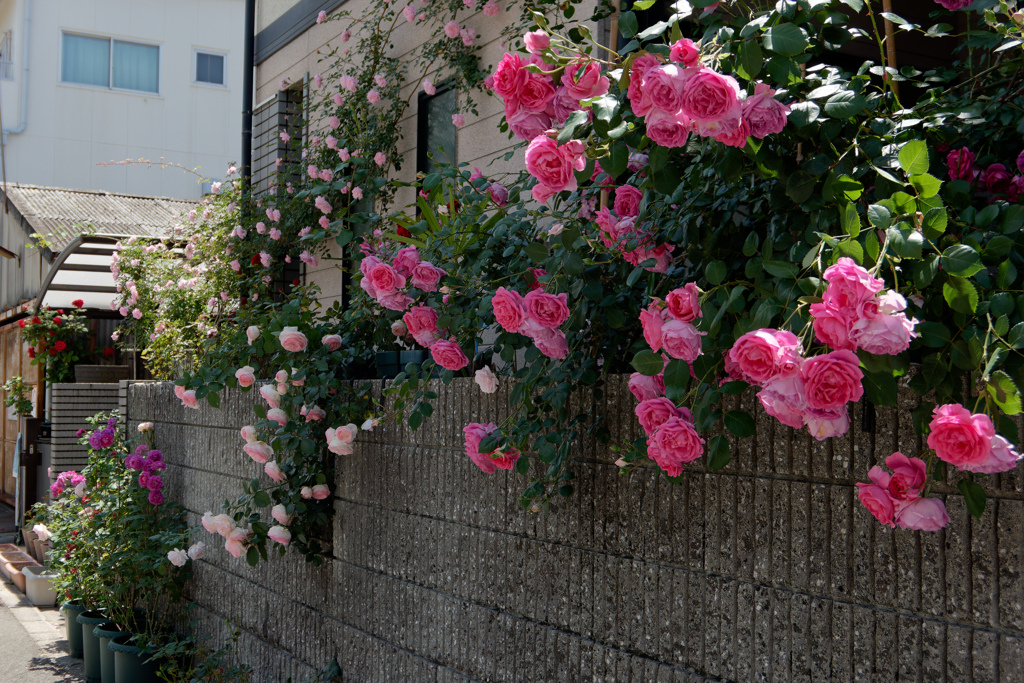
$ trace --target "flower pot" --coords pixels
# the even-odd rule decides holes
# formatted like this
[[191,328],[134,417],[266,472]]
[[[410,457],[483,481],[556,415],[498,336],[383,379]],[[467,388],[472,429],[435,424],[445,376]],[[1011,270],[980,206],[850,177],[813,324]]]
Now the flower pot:
[[85,673],[88,683],[100,683],[101,677],[101,666],[99,648],[99,642],[94,632],[96,626],[112,623],[106,615],[99,611],[89,611],[80,613],[75,620],[81,625]]
[[26,584],[25,592],[31,602],[37,606],[54,607],[57,596],[52,584],[56,574],[44,567],[38,566],[27,566],[22,569]]
[[37,538],[33,538],[30,543],[31,554],[37,561],[42,562],[44,561],[44,542]]
[[22,593],[26,593],[26,579],[22,569],[29,567],[39,567],[38,563],[35,560],[29,559],[24,561],[8,562],[3,565],[3,571],[8,577]]
[[122,629],[112,622],[106,622],[95,627],[93,631],[99,642],[100,665],[101,673],[101,683],[115,683],[115,675],[114,652],[108,647],[111,640],[125,633]]
[[158,665],[151,659],[145,659],[147,655],[142,654],[139,648],[131,642],[134,637],[132,633],[125,633],[112,639],[107,647],[114,653],[114,661],[115,683],[158,683],[157,675]]
[[37,551],[38,536],[35,531],[30,528],[22,529],[22,533],[26,552],[31,556],[38,561],[40,558]]
[[73,657],[82,657],[83,652],[82,633],[81,625],[76,620],[79,614],[85,611],[84,607],[77,599],[64,604],[62,608],[65,613],[66,634],[70,655]]

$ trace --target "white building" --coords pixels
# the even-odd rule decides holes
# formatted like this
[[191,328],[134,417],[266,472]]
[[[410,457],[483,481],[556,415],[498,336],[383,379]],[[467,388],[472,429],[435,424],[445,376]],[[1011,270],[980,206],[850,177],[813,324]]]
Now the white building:
[[222,178],[229,164],[240,160],[244,24],[244,0],[0,0],[0,110],[6,179],[10,182],[67,188],[100,190],[141,195],[198,198],[202,190],[197,177],[178,168],[116,165],[103,166],[98,163],[129,159],[178,164],[213,179]]

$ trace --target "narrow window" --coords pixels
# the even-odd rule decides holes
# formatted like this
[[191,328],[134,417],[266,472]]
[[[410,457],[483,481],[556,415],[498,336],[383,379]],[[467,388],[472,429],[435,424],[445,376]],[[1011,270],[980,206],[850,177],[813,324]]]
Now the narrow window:
[[442,85],[434,96],[420,95],[418,115],[417,171],[424,173],[432,173],[438,165],[445,163],[453,164],[457,163],[456,148],[456,128],[451,120],[457,109],[457,92],[449,87]]
[[224,85],[224,56],[200,52],[196,52],[196,65],[195,82],[202,83]]

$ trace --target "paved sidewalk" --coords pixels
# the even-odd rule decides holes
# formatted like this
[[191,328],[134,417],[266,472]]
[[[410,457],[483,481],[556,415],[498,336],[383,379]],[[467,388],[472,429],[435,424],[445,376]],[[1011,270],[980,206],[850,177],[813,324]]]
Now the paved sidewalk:
[[68,653],[63,616],[56,608],[36,608],[10,583],[0,581],[0,683],[86,683],[82,660],[69,657]]

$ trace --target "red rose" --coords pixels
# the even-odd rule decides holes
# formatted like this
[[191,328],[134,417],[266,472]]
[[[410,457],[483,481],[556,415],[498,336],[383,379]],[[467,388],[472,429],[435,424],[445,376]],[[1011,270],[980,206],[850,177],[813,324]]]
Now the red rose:
[[103,349],[102,354],[104,358],[112,358],[114,355],[114,349],[110,347],[108,347]]
[[260,258],[258,254],[254,254],[251,260],[251,265],[258,265],[260,262]]
[[34,324],[41,324],[41,319],[37,316],[36,316],[32,318],[31,322]]
[[22,320],[19,320],[19,324],[20,328],[25,328],[26,324],[26,322],[23,318]]
[[56,353],[55,349],[51,348],[50,350],[49,348],[49,355],[53,356],[57,354]]
[[28,355],[30,359],[36,358],[35,357],[35,350],[33,347],[29,347],[28,351]]
[[60,317],[54,317],[53,321],[55,325],[60,325],[62,321]]
[[78,308],[84,308],[84,301],[80,299],[77,299],[72,302],[73,307]]
[[403,226],[398,226],[396,230],[396,234],[403,237],[407,237],[407,238],[412,236],[409,230]]
[[66,343],[62,341],[58,341],[54,344],[54,348],[57,352],[61,352],[64,351],[67,347]]

